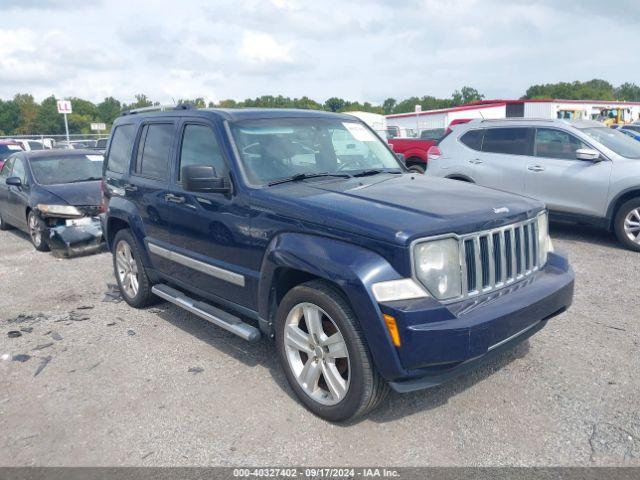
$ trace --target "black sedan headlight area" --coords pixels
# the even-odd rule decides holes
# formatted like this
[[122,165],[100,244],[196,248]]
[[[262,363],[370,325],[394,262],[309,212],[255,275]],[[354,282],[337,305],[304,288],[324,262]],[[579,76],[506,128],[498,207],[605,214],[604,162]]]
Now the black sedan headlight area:
[[50,217],[73,218],[82,217],[83,213],[79,209],[74,206],[70,205],[50,204],[38,204],[36,207],[40,213],[42,217]]

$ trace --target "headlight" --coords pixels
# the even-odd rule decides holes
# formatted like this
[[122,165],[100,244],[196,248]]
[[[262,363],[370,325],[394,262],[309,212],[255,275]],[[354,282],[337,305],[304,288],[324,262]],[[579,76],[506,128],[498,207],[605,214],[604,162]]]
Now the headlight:
[[435,298],[442,300],[454,298],[461,295],[462,282],[458,239],[450,238],[429,241],[416,245],[414,252],[414,267],[416,276],[420,281]]
[[538,256],[539,254],[538,262],[539,268],[543,267],[547,261],[548,253],[553,251],[551,239],[549,236],[548,227],[548,213],[545,212],[537,217],[538,246]]
[[36,208],[46,216],[76,217],[82,216],[82,214],[76,207],[68,205],[56,205],[38,204]]

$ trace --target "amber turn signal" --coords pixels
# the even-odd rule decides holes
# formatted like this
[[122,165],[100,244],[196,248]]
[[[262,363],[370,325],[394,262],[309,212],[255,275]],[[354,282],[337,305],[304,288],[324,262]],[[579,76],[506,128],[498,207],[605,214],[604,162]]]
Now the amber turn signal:
[[400,337],[395,318],[392,316],[384,313],[384,319],[391,338],[394,346],[399,347],[401,346],[401,342]]

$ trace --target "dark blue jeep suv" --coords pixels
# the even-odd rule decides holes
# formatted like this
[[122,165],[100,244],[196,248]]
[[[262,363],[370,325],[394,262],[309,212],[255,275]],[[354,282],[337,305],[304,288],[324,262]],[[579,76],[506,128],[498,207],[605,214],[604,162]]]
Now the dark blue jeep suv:
[[117,280],[125,301],[138,309],[161,297],[251,342],[265,336],[276,340],[278,355],[292,389],[311,411],[328,420],[339,421],[359,416],[375,407],[390,388],[403,393],[437,385],[468,370],[535,333],[572,302],[574,276],[565,257],[553,252],[544,205],[526,198],[450,180],[430,178],[408,172],[385,143],[369,127],[350,115],[294,110],[201,110],[185,107],[128,112],[116,120],[106,155],[103,188],[108,209],[103,221]]

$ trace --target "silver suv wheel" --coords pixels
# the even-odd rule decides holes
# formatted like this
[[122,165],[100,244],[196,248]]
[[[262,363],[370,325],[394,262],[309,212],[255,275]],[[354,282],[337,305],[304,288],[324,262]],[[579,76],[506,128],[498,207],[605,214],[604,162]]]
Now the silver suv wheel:
[[117,245],[116,250],[116,271],[118,276],[119,282],[123,289],[125,294],[130,298],[136,297],[139,287],[138,268],[130,246],[125,240],[121,240]]
[[304,393],[315,401],[324,405],[334,405],[343,400],[349,389],[351,371],[348,350],[342,334],[336,324],[326,312],[316,305],[311,303],[301,303],[294,306],[290,311],[286,319],[284,340],[286,356],[288,365]]
[[624,223],[624,229],[627,236],[630,240],[636,243],[640,244],[640,207],[630,211],[625,218]]

